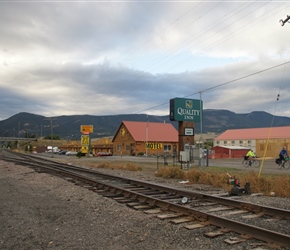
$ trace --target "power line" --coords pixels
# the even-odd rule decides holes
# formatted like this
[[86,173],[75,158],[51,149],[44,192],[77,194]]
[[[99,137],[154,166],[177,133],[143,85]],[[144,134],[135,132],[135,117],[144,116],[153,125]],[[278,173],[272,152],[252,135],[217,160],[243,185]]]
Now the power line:
[[[155,35],[147,40],[140,48],[140,49],[144,48],[154,39],[159,36],[163,33],[170,27],[174,25],[174,24],[178,22],[187,15],[193,10],[198,7],[201,3],[199,1],[199,3],[195,5],[180,16],[164,28]],[[119,83],[116,83],[109,87],[100,95],[104,96],[104,94],[109,93],[113,89],[115,90],[121,88],[121,86],[117,85]],[[120,72],[115,74],[106,81],[106,82],[111,81],[115,79],[119,76],[125,75],[124,74],[124,72]],[[132,73],[128,76],[126,76],[125,80],[129,80],[129,79],[139,75],[139,74],[143,74],[138,71],[133,73]],[[146,56],[148,55],[146,54],[144,54],[144,55],[137,59],[133,62],[135,64],[140,61]]]
[[[118,82],[110,84],[113,80],[117,78],[117,76],[124,75],[124,73],[120,72],[116,73],[112,76],[106,79],[104,82],[105,92],[99,93],[97,98],[99,101],[106,98],[105,94],[117,89],[125,89],[125,86],[129,84],[129,82],[133,82],[146,76],[148,73],[135,70],[135,71],[128,75],[123,79],[124,83],[117,86]],[[256,2],[254,2],[244,7],[245,4],[243,4],[238,7],[234,9],[234,14],[232,11],[230,15],[226,15],[218,20],[218,24],[215,20],[214,25],[213,25],[199,34],[198,37],[201,37],[206,34],[210,31],[215,27],[221,24],[238,13],[244,10]],[[177,22],[189,13],[201,3],[199,3],[186,12],[177,19],[169,24],[167,27],[162,30],[155,36],[145,42],[142,47],[143,47],[156,37],[162,33],[175,23]],[[200,50],[200,52],[190,56],[190,57],[178,63],[178,65],[174,65],[174,67],[179,66],[186,61],[195,57],[199,54],[201,54],[210,49],[220,44],[226,40],[224,36],[217,44],[217,42],[206,48]],[[174,59],[170,59],[160,65],[159,61],[160,62],[168,57],[168,55],[158,59],[147,66],[147,69],[151,67],[155,67],[155,69],[173,60]],[[191,24],[197,21],[206,16],[210,12],[218,5],[222,3],[220,2],[211,8],[201,15],[197,16]],[[189,41],[184,43],[181,47],[176,48],[169,54],[171,54],[175,51],[177,51],[198,38],[195,35],[194,38]],[[236,21],[219,30],[219,32],[233,25]],[[247,12],[246,16],[255,11],[261,7],[261,6],[252,11]],[[229,35],[238,33],[236,31]],[[174,57],[180,56],[184,53],[182,53]],[[264,3],[262,6],[266,5],[268,3]],[[207,39],[213,36],[212,35],[206,38]],[[219,34],[217,32],[213,34]],[[205,39],[202,39],[203,43]],[[247,24],[252,26],[252,24]]]
[[[182,60],[182,62],[179,62],[175,64],[172,68],[174,68],[197,56],[197,55],[202,54],[206,51],[213,48],[222,43],[230,37],[235,35],[240,32],[235,31],[230,34],[226,37],[224,37],[218,42],[208,47],[203,49],[198,53],[194,55],[190,55],[187,59]],[[229,16],[226,15],[224,20],[217,23],[215,22],[213,26],[204,31],[197,36],[200,37],[210,31],[215,27],[221,24],[238,13],[244,10],[250,6],[255,3],[251,3],[251,4],[244,7],[243,8],[244,4],[236,8],[237,12],[233,13]],[[137,81],[135,80],[141,79],[149,73],[138,71],[134,71],[136,72],[129,75],[124,79],[127,81],[126,85],[130,82]],[[147,69],[154,66],[156,68],[155,69],[171,61],[178,56],[182,55],[184,52],[170,59],[163,63],[158,65],[158,63],[162,61],[164,59],[170,55],[164,56],[156,61],[147,66]],[[124,84],[118,86],[114,86],[115,84],[113,86],[108,88],[104,93],[102,93],[100,99],[105,98],[104,94],[111,91],[112,89],[116,90],[117,89],[124,88]],[[173,54],[174,51],[178,51],[179,50],[186,45],[197,39],[196,35],[191,41],[185,43],[185,44],[178,48],[173,50],[170,54]],[[239,20],[252,13],[256,11],[260,8],[269,3],[267,2],[261,6],[250,12],[246,12],[248,13],[242,17],[237,20]],[[201,16],[200,16],[194,20],[194,22],[196,21],[207,14],[215,8],[219,3],[216,5]],[[214,35],[218,33],[234,24],[234,22],[233,22],[229,25],[228,25],[217,32]],[[254,23],[250,22],[252,23],[245,25],[252,27]],[[204,43],[205,38],[201,40],[203,41],[198,43]],[[246,26],[243,27],[239,29],[243,31],[245,31],[241,29],[245,27]],[[213,36],[212,35],[205,39],[207,39]],[[274,10],[275,8],[270,10],[270,12]],[[117,74],[121,76],[122,73]],[[238,8],[242,7],[240,10]],[[183,17],[185,14],[181,16]],[[171,26],[172,24],[168,25]],[[161,32],[162,33],[165,29]],[[132,78],[135,77],[135,79]],[[168,28],[167,26],[166,29]]]
[[[230,81],[228,81],[224,83],[219,84],[215,86],[202,90],[191,94],[184,96],[185,98],[191,96],[202,93],[218,88],[224,86],[241,80],[258,74],[274,69],[285,65],[289,63],[290,63],[290,60],[284,63],[273,66],[266,69],[262,70],[249,74],[245,76],[240,77]],[[144,110],[135,113],[139,113],[153,109],[164,105],[168,105],[168,102],[166,102]]]

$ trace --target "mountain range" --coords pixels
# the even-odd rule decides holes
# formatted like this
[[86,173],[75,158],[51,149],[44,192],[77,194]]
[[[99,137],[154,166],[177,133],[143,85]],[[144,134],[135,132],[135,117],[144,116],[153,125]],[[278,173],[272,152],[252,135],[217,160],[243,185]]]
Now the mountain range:
[[[21,137],[30,136],[42,137],[46,135],[56,135],[65,140],[80,139],[81,135],[80,129],[81,125],[93,125],[93,133],[91,134],[91,138],[98,138],[114,136],[122,121],[163,122],[172,124],[178,130],[178,122],[174,121],[170,121],[169,116],[157,116],[142,114],[127,114],[102,116],[84,115],[75,115],[67,116],[49,117],[23,112],[21,112],[7,119],[0,121],[0,137]],[[202,133],[214,133],[219,134],[229,129],[253,128],[286,126],[290,126],[290,117],[274,116],[266,112],[260,111],[254,111],[250,113],[243,114],[239,114],[226,110],[219,110],[207,109],[203,111],[203,119],[202,124],[195,123],[195,134],[200,133],[202,125]]]

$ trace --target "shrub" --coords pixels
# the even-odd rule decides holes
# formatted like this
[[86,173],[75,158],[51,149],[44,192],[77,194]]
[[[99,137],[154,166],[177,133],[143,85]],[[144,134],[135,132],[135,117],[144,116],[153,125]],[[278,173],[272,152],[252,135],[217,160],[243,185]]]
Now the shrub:
[[158,177],[169,178],[184,179],[185,175],[185,172],[178,167],[164,167],[162,168],[161,168],[154,174]]
[[[269,195],[274,192],[276,196],[283,197],[290,197],[290,175],[277,175],[258,177],[256,173],[252,172],[244,173],[239,172],[235,174],[234,170],[231,177],[239,179],[241,187],[244,187],[247,182],[249,181],[252,193],[262,193],[265,195]],[[209,169],[205,171],[197,169],[191,169],[187,172],[180,169],[176,167],[163,167],[155,173],[155,176],[160,177],[167,178],[184,179],[196,184],[202,184],[211,185],[215,187],[222,188],[227,191],[231,190],[233,186],[230,182],[227,173],[223,172],[224,173],[215,172]]]

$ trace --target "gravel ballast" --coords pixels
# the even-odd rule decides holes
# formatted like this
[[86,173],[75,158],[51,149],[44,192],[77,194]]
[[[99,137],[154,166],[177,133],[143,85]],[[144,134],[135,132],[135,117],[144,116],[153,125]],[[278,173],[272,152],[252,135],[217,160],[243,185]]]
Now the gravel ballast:
[[[238,235],[232,233],[212,239],[204,236],[203,232],[215,231],[216,227],[210,226],[196,230],[187,230],[181,225],[177,225],[159,219],[154,216],[132,209],[109,198],[104,197],[87,189],[77,186],[67,180],[44,173],[37,173],[29,168],[5,162],[0,160],[0,250],[49,249],[89,249],[138,250],[143,249],[154,250],[165,249],[179,250],[200,249],[255,249],[254,241],[249,240],[234,246],[228,245],[224,240]],[[285,209],[289,209],[290,200],[276,197],[246,197],[245,199],[255,199],[257,203],[281,207]],[[122,175],[138,176],[138,174],[123,170]],[[142,178],[154,181],[154,177],[142,173]],[[272,249],[267,246],[259,249]]]

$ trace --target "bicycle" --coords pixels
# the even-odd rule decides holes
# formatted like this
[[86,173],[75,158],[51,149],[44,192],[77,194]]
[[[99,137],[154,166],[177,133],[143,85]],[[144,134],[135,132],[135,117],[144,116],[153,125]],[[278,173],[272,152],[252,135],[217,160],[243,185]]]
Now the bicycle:
[[249,157],[244,156],[244,159],[242,163],[243,166],[246,167],[253,166],[251,167],[258,168],[260,166],[261,162],[261,161],[255,158],[254,159],[250,161],[248,158]]
[[287,170],[290,168],[290,157],[288,158],[284,158],[286,159],[281,161],[278,157],[276,160],[276,164],[278,165],[279,169],[282,169],[283,168]]

